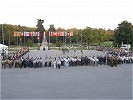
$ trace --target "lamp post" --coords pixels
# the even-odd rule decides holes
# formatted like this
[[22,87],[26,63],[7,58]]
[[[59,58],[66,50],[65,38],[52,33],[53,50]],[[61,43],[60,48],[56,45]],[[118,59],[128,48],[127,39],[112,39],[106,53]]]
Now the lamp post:
[[81,50],[82,48],[82,29],[81,31]]
[[10,47],[10,35],[9,33],[9,39],[8,44]]

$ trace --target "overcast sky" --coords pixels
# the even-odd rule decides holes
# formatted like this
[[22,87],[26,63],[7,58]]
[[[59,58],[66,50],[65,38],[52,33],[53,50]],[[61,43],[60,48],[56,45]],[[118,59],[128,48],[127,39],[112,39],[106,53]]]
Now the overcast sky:
[[117,27],[119,23],[125,20],[132,23],[133,25],[133,0],[1,0],[0,3],[0,21],[1,25],[3,23],[17,25],[23,25],[31,27],[35,27],[37,23],[37,19],[42,19],[44,20],[44,24],[45,29],[48,29],[50,24],[54,24],[55,28],[61,27],[66,29],[71,28],[84,28],[87,26],[94,28],[98,28],[113,29]]

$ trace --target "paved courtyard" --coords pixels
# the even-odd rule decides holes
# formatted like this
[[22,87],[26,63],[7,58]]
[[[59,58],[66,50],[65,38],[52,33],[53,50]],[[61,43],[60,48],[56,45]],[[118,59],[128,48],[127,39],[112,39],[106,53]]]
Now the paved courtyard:
[[61,57],[66,56],[64,57],[70,56],[68,57],[73,56],[79,56],[77,57],[86,56],[92,56],[90,57],[100,55],[105,55],[106,53],[107,52],[92,50],[83,50],[83,53],[81,53],[81,50],[76,50],[74,53],[74,50],[70,50],[70,51],[65,53],[64,55],[62,51],[63,50],[45,50],[47,51],[39,50],[35,50],[28,52],[25,56],[24,54],[24,58],[28,57],[29,55],[30,59],[32,56],[33,58],[38,57],[42,57],[43,61],[47,55],[48,59],[50,57],[54,58],[55,57]]
[[[133,78],[132,77],[133,65],[131,64],[124,64],[113,68],[106,65],[92,66],[88,66],[68,67],[61,67],[61,69],[54,69],[53,67],[49,68],[35,68],[37,69],[31,68],[25,68],[21,69],[17,68],[9,69],[1,69],[1,99],[53,99],[117,99],[115,100],[122,99],[126,100],[124,99],[132,100],[132,82]],[[99,54],[98,53],[97,51],[91,51],[88,53],[85,50],[86,54]],[[28,53],[30,56],[37,55],[36,52],[32,51]],[[50,53],[52,57],[53,55],[52,54]],[[38,55],[40,54],[42,53],[38,53]],[[42,52],[44,51],[39,51]],[[48,54],[49,50],[47,53]],[[53,53],[55,52],[54,50]]]

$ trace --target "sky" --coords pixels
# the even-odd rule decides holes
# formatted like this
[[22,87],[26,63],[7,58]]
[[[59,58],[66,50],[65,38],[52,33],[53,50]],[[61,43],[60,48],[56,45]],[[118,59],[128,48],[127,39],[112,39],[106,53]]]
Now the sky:
[[48,29],[50,24],[54,24],[55,28],[61,27],[66,29],[73,28],[77,28],[82,29],[86,27],[86,26],[94,28],[98,28],[113,29],[117,28],[120,23],[125,20],[132,23],[133,25],[133,10],[132,12],[133,6],[133,0],[1,0],[0,3],[0,24],[7,23],[5,24],[19,25],[31,27],[36,27],[37,21],[37,19],[41,19],[45,21],[44,22],[43,24],[45,29]]

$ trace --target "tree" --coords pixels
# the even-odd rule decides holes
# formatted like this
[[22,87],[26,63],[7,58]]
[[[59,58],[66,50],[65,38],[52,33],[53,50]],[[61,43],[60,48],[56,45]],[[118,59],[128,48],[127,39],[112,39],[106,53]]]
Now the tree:
[[61,41],[57,41],[56,43],[56,47],[59,47],[59,51],[60,49],[60,48],[62,45]]
[[105,40],[108,41],[112,41],[113,40],[114,32],[113,30],[108,29],[106,32],[105,36]]
[[[50,50],[50,46],[51,38],[52,38],[53,41],[53,37],[51,37],[51,33],[51,32],[55,32],[56,31],[54,25],[55,24],[50,24],[49,26],[48,33],[48,37],[47,35],[48,39],[48,47]],[[50,31],[50,35],[49,33]]]
[[105,30],[100,28],[99,30],[98,28],[98,31],[97,40],[100,47],[101,43],[105,41],[106,37],[105,38],[106,34]]
[[[20,39],[23,44],[24,42],[24,37],[14,37],[13,34],[15,32],[24,32],[25,31],[29,32],[33,32],[37,29],[36,28],[32,28],[24,26],[16,25],[7,24],[3,24],[3,26],[4,40],[5,44],[9,46],[11,45],[15,45],[19,44],[20,41]],[[2,43],[2,24],[0,24],[0,35],[1,33],[0,38],[0,43]],[[33,38],[31,37],[25,37],[25,41],[28,41],[26,40]]]
[[120,47],[122,43],[127,44],[128,43],[132,45],[133,47],[133,26],[130,22],[125,21],[121,22],[119,25],[118,23],[118,27],[114,30],[114,43],[115,47],[117,45]]
[[[55,32],[56,31],[54,25],[55,24],[50,24],[49,26],[48,33],[51,32]],[[49,34],[48,38],[49,37],[50,40],[51,34]]]
[[28,39],[27,43],[26,44],[27,46],[32,47],[32,40]]

